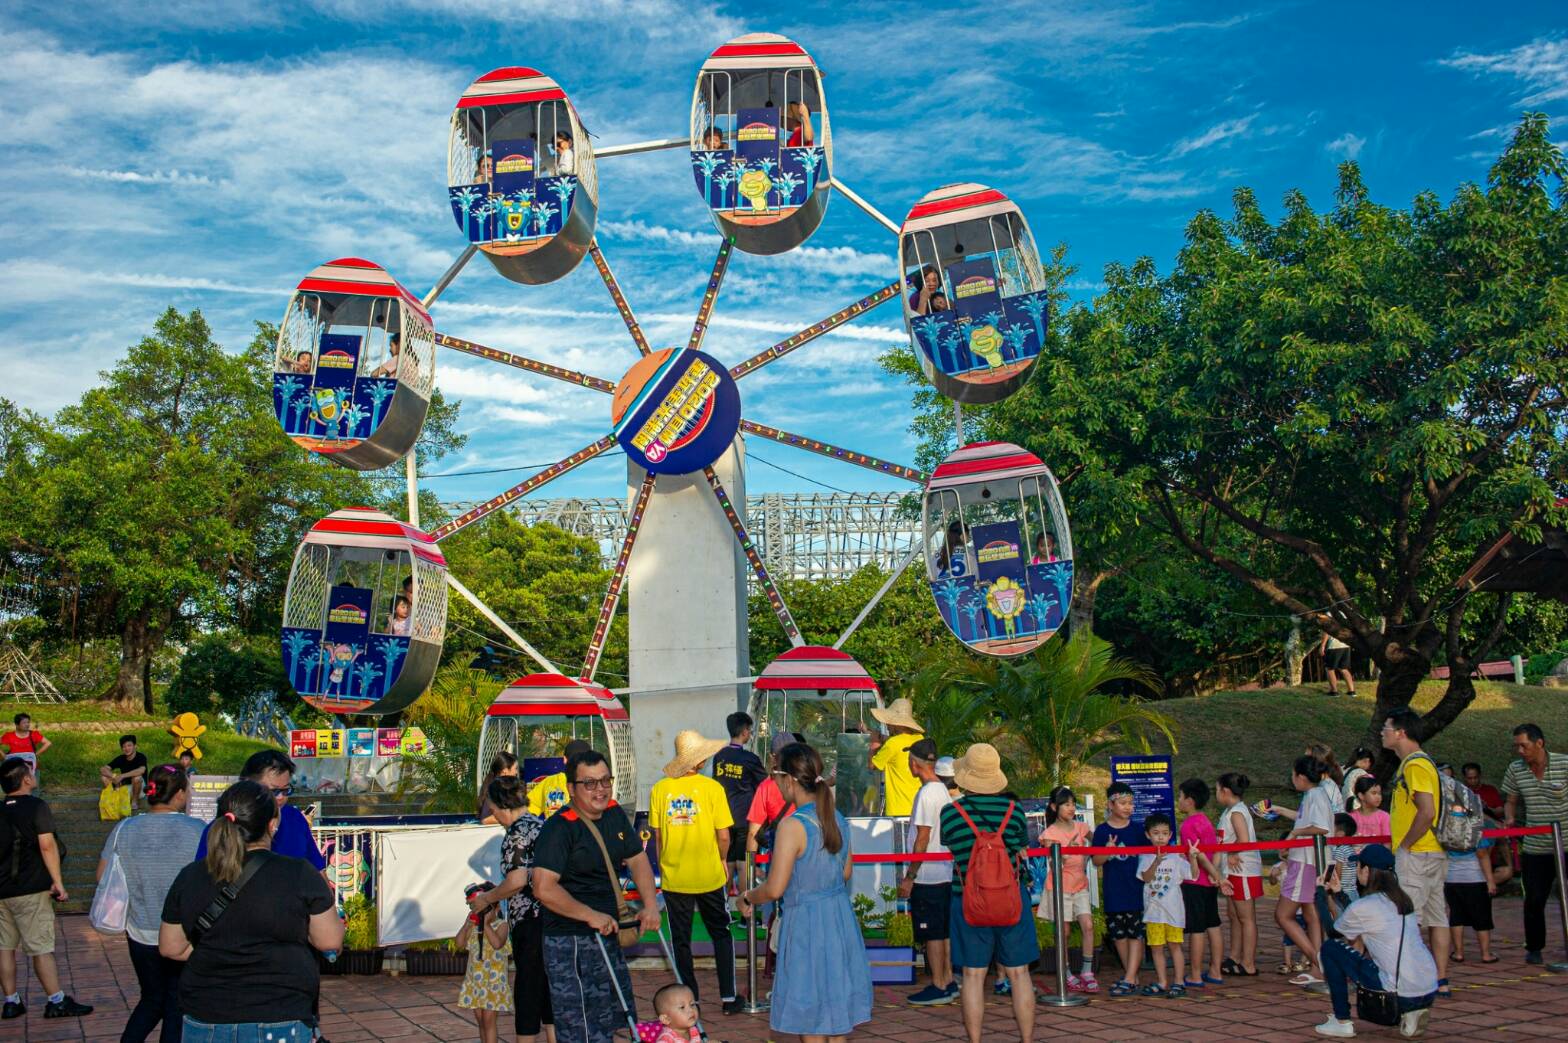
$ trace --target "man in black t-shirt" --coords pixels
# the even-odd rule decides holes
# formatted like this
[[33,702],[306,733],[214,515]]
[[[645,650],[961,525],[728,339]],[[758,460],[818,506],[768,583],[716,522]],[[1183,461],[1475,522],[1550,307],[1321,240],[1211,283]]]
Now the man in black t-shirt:
[[3,1020],[21,1018],[26,1010],[18,991],[17,950],[32,958],[35,974],[47,996],[44,1018],[80,1017],[92,1012],[93,1007],[77,1003],[61,989],[54,953],[55,925],[52,900],[65,901],[68,896],[62,880],[62,849],[55,836],[55,824],[48,804],[31,795],[37,783],[28,760],[12,757],[0,764],[0,787],[5,795],[0,807],[0,992],[4,992]]
[[744,827],[757,787],[767,778],[767,773],[759,757],[745,746],[752,738],[754,720],[743,711],[729,714],[726,721],[731,743],[713,756],[713,776],[724,788],[734,824],[726,858],[733,894],[741,886],[735,882],[743,870],[746,850],[746,831]]
[[610,799],[613,783],[609,765],[602,754],[592,750],[572,755],[565,768],[571,804],[547,820],[536,840],[532,887],[543,908],[544,956],[558,1043],[609,1043],[624,1020],[620,1013],[611,968],[628,1003],[635,1005],[627,965],[617,940],[619,875],[624,865],[645,903],[636,923],[644,933],[661,927],[651,866],[638,835],[626,813]]
[[100,768],[100,774],[105,783],[114,786],[127,785],[131,787],[131,803],[134,808],[143,805],[143,789],[148,768],[148,761],[145,755],[137,751],[137,741],[135,735],[127,734],[120,737],[121,754]]

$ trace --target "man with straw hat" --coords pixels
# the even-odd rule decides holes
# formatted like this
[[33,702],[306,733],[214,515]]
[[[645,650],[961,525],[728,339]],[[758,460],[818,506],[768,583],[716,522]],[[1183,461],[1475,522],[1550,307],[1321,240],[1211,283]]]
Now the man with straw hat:
[[874,707],[871,711],[874,718],[888,728],[889,738],[873,737],[871,748],[871,766],[883,772],[885,791],[884,814],[891,817],[908,817],[922,782],[910,770],[908,754],[910,747],[923,737],[923,727],[914,719],[910,699],[900,697],[885,709]]
[[674,740],[675,758],[664,766],[664,777],[651,788],[649,823],[654,832],[677,969],[681,981],[699,998],[691,945],[694,911],[699,914],[713,943],[721,1000],[725,1014],[739,1014],[743,1004],[736,992],[736,973],[725,890],[728,879],[724,858],[730,847],[730,831],[734,824],[726,792],[718,781],[701,773],[708,760],[729,744],[727,739],[707,739],[695,730],[682,730]]
[[1002,792],[1009,786],[997,750],[988,743],[974,743],[956,762],[954,776],[964,794],[940,812],[940,840],[952,854],[954,871],[949,925],[952,964],[962,970],[960,1001],[965,1030],[971,1043],[980,1043],[985,1003],[985,978],[993,960],[1010,983],[1013,1011],[1023,1043],[1033,1041],[1036,993],[1029,975],[1029,964],[1040,957],[1026,882],[1019,880],[1021,907],[1018,923],[1008,926],[973,926],[964,918],[963,891],[979,832],[1000,834],[1015,871],[1028,843],[1023,811]]

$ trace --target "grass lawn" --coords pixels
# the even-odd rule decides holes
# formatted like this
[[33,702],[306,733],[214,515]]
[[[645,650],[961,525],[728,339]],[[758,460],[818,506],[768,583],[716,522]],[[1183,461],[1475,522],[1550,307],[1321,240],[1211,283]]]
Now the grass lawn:
[[77,700],[64,703],[0,702],[0,724],[4,725],[3,731],[9,731],[15,714],[26,713],[32,717],[36,728],[48,734],[51,722],[80,722],[143,721],[168,717],[160,708],[157,714],[149,714],[138,708],[129,708],[118,704],[89,700]]
[[[1328,698],[1322,685],[1243,692],[1219,692],[1206,697],[1162,701],[1155,705],[1179,724],[1174,765],[1175,782],[1197,775],[1213,786],[1218,774],[1237,769],[1253,781],[1248,800],[1266,797],[1296,806],[1300,799],[1289,786],[1290,765],[1309,740],[1326,742],[1341,760],[1365,740],[1376,683],[1358,682],[1358,699]],[[1513,755],[1510,735],[1514,726],[1530,720],[1544,729],[1551,749],[1568,750],[1568,690],[1494,682],[1476,682],[1477,698],[1454,723],[1425,746],[1435,759],[1459,765],[1472,759],[1482,765],[1484,777],[1496,784]],[[1109,779],[1108,761],[1081,772],[1076,781],[1078,790],[1095,792],[1097,810],[1103,807],[1103,790]],[[1442,697],[1447,681],[1423,681],[1414,703],[1418,709],[1427,710]],[[1155,749],[1169,752],[1161,741]]]

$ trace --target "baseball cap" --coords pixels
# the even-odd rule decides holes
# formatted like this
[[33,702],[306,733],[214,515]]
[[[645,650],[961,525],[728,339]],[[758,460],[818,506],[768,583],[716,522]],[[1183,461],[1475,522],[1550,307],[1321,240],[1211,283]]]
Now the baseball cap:
[[937,759],[935,766],[935,772],[939,777],[952,778],[955,772],[955,759],[949,756],[945,756]]

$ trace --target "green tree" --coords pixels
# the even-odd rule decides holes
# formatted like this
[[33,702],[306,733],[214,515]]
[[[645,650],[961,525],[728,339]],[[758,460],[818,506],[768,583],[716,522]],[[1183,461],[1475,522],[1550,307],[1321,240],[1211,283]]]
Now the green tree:
[[207,718],[216,713],[238,713],[251,698],[265,692],[273,692],[285,710],[297,704],[298,698],[284,674],[275,637],[252,637],[231,633],[213,633],[201,637],[191,644],[181,659],[177,673],[165,693],[165,701],[171,713],[194,712]]
[[422,728],[428,741],[429,751],[424,757],[405,758],[400,793],[416,792],[426,796],[425,811],[447,813],[471,813],[476,807],[475,761],[486,711],[503,685],[483,672],[456,665],[440,669],[430,691],[404,713],[403,724]]
[[264,328],[244,353],[228,354],[214,340],[199,310],[183,315],[171,307],[95,388],[51,419],[7,411],[5,467],[0,486],[9,508],[0,520],[0,543],[48,580],[55,603],[49,616],[78,637],[117,636],[122,654],[110,697],[152,711],[150,669],[154,654],[168,640],[198,627],[253,626],[260,605],[272,614],[302,525],[343,504],[366,501],[371,492],[362,476],[311,459],[280,434],[272,411],[270,378],[273,343]]

